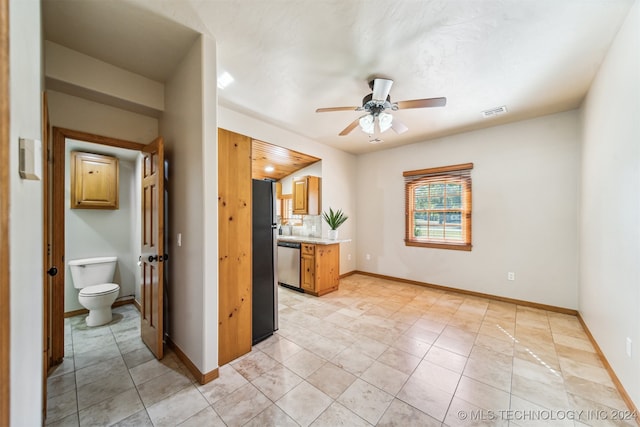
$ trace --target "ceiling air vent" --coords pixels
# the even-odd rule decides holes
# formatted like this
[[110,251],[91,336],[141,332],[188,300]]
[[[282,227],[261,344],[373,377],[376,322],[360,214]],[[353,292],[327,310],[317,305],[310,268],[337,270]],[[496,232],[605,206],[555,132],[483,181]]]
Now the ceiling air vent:
[[489,118],[498,115],[503,114],[507,112],[507,110],[506,106],[499,106],[501,107],[497,107],[490,109],[482,111],[481,113],[484,118]]

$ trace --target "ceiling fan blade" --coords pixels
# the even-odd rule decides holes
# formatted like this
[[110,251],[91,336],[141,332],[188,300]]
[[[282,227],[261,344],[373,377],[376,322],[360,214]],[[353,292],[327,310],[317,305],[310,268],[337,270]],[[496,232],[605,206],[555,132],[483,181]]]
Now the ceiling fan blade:
[[366,116],[366,114],[360,117],[359,117],[352,122],[344,129],[338,134],[341,136],[345,136],[349,134],[352,131],[359,125],[359,121],[362,117]]
[[396,134],[401,134],[407,131],[408,131],[408,127],[403,123],[396,118],[394,117],[391,128],[395,131]]
[[323,112],[346,111],[354,111],[359,110],[357,109],[362,107],[349,106],[351,107],[335,107],[323,108],[319,108],[315,111],[318,113]]
[[372,99],[377,100],[383,101],[387,100],[390,90],[393,84],[393,80],[378,78],[374,79]]
[[436,107],[442,107],[446,105],[446,97],[440,97],[438,98],[418,99],[414,100],[400,101],[396,103],[399,109],[421,108]]

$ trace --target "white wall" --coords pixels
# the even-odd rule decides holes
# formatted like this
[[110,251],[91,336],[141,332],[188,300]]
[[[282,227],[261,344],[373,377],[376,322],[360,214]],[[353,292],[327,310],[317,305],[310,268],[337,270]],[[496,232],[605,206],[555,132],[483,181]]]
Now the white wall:
[[[215,80],[215,43],[202,35],[194,44],[165,86],[165,111],[161,120],[161,133],[165,139],[165,153],[168,160],[169,233],[170,275],[168,332],[172,340],[190,359],[203,374],[216,368],[218,351],[217,290],[217,144],[215,108],[216,99]],[[176,244],[178,232],[182,237],[182,246]]]
[[50,119],[52,126],[65,128],[144,144],[148,144],[158,136],[158,119],[74,96],[68,94],[47,89]]
[[19,137],[41,140],[41,26],[40,22],[41,6],[39,0],[9,0],[10,38],[10,150],[10,298],[11,322],[10,361],[11,391],[10,414],[12,426],[41,425],[42,389],[42,261],[42,181],[24,181],[18,175],[19,153]]
[[96,59],[50,41],[45,41],[45,75],[47,79],[47,85],[63,88],[108,101],[113,101],[123,105],[136,106],[153,114],[162,111],[164,107],[164,88],[163,84]]
[[[138,224],[141,213],[140,199],[139,195],[141,178],[136,159],[119,158],[119,208],[115,210],[107,209],[71,209],[71,191],[70,154],[71,150],[117,156],[113,149],[104,150],[104,146],[70,140],[66,142],[65,173],[65,260],[70,261],[74,259],[105,256],[118,256],[118,262],[113,282],[120,285],[119,298],[129,297],[139,295],[140,273],[137,261],[141,251]],[[65,312],[77,310],[85,308],[78,302],[79,289],[75,289],[68,263],[65,267]]]
[[[358,247],[357,261],[359,270],[478,292],[575,309],[577,305],[577,229],[576,225],[579,157],[578,112],[572,111],[368,154],[358,157],[357,203],[358,221],[357,235]],[[404,246],[405,209],[403,171],[458,164],[474,162],[472,173],[472,252]],[[507,281],[508,271],[515,272],[516,281]]]
[[[579,309],[588,327],[636,406],[640,406],[640,78],[640,2],[636,1],[610,49],[599,71],[582,108],[582,130],[583,134],[580,214],[580,288]],[[626,356],[626,337],[632,338],[633,357]]]
[[219,105],[218,109],[219,119],[219,127],[264,141],[279,146],[314,156],[322,159],[322,208],[330,206],[336,209],[341,209],[351,218],[340,227],[340,238],[353,239],[348,243],[342,243],[340,249],[340,273],[343,274],[356,269],[355,253],[359,243],[356,237],[357,214],[356,209],[356,156],[322,144],[224,107]]

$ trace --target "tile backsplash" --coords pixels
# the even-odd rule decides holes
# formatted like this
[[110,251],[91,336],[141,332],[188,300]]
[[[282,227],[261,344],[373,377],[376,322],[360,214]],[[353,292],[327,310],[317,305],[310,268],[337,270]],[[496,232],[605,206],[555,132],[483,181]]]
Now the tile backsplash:
[[281,225],[283,235],[290,235],[308,237],[322,237],[322,217],[319,215],[302,215],[302,225],[295,226]]

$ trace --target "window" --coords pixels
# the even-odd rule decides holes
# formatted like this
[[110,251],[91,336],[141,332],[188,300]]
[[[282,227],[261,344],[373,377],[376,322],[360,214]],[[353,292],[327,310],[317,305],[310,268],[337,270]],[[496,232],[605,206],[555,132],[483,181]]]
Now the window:
[[416,246],[471,251],[471,178],[470,174],[473,163],[404,172],[406,216],[405,225],[405,245],[410,246]]

